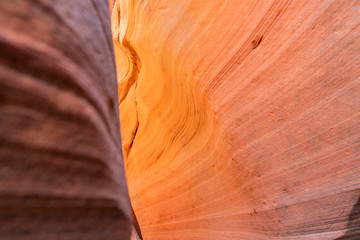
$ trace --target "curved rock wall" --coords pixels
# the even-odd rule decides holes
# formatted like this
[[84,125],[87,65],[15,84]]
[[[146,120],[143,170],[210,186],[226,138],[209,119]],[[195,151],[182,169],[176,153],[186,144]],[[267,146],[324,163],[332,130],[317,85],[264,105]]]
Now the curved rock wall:
[[359,213],[360,179],[360,53],[360,2],[356,0],[304,0],[300,1],[280,0],[259,1],[247,0],[213,0],[153,1],[118,0],[115,4],[112,19],[118,74],[120,114],[126,173],[128,179],[130,196],[144,239],[148,240],[189,239],[358,239],[360,226]]
[[94,0],[61,1],[39,0],[0,0],[0,238],[19,240],[83,239],[89,240],[102,239],[129,239],[131,214],[122,156],[118,114],[115,67],[109,15],[109,7],[106,1]]

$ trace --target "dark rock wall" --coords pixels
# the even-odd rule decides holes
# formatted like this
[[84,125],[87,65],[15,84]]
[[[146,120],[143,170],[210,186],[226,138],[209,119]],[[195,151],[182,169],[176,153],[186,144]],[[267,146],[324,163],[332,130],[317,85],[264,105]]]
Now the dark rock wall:
[[0,239],[29,239],[36,240],[67,239],[108,239],[129,239],[131,214],[122,156],[118,114],[116,78],[108,1],[95,0],[59,1],[43,0],[0,0]]

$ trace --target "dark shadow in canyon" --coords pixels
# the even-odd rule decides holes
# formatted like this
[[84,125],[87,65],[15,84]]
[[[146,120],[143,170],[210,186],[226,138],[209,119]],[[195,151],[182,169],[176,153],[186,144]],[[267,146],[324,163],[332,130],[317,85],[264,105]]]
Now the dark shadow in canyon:
[[345,234],[344,236],[334,239],[337,240],[360,240],[360,197],[359,197],[356,204],[353,207],[351,212],[349,216],[347,228],[348,229]]

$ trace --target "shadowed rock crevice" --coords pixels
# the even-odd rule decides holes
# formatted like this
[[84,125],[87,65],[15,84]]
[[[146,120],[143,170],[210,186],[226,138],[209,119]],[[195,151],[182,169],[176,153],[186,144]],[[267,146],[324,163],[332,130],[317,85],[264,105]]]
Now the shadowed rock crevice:
[[[133,97],[134,108],[135,118],[134,125],[131,127],[124,123],[127,127],[127,129],[132,129],[131,133],[132,137],[126,141],[123,140],[123,147],[124,155],[127,157],[129,154],[133,145],[139,126],[139,120],[137,106],[138,105],[136,96],[138,81],[138,77],[140,72],[141,64],[140,60],[136,52],[128,41],[124,39],[120,44],[118,38],[115,42],[115,46],[119,51],[123,51],[127,60],[129,64],[129,69],[125,69],[124,71],[129,71],[123,79],[118,79],[119,89],[119,105],[121,105],[125,100],[128,96]],[[129,94],[130,90],[132,92]]]
[[339,240],[359,240],[360,238],[360,196],[357,202],[353,207],[351,213],[349,217],[347,228],[348,229],[345,234],[345,235],[339,238],[336,239]]

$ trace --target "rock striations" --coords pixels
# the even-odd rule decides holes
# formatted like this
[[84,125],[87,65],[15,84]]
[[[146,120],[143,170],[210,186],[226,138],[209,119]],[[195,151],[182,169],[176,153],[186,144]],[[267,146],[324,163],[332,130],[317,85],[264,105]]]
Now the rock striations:
[[360,231],[360,45],[360,1],[356,0],[184,0],[180,1],[146,0],[117,0],[113,6],[112,23],[119,89],[120,114],[125,166],[131,200],[144,239],[148,240],[297,239],[359,239]]
[[5,240],[105,240],[126,240],[130,238],[130,220],[131,214],[122,157],[117,100],[115,66],[111,36],[109,8],[106,1],[96,0],[59,1],[41,0],[2,0],[0,4],[0,239]]

